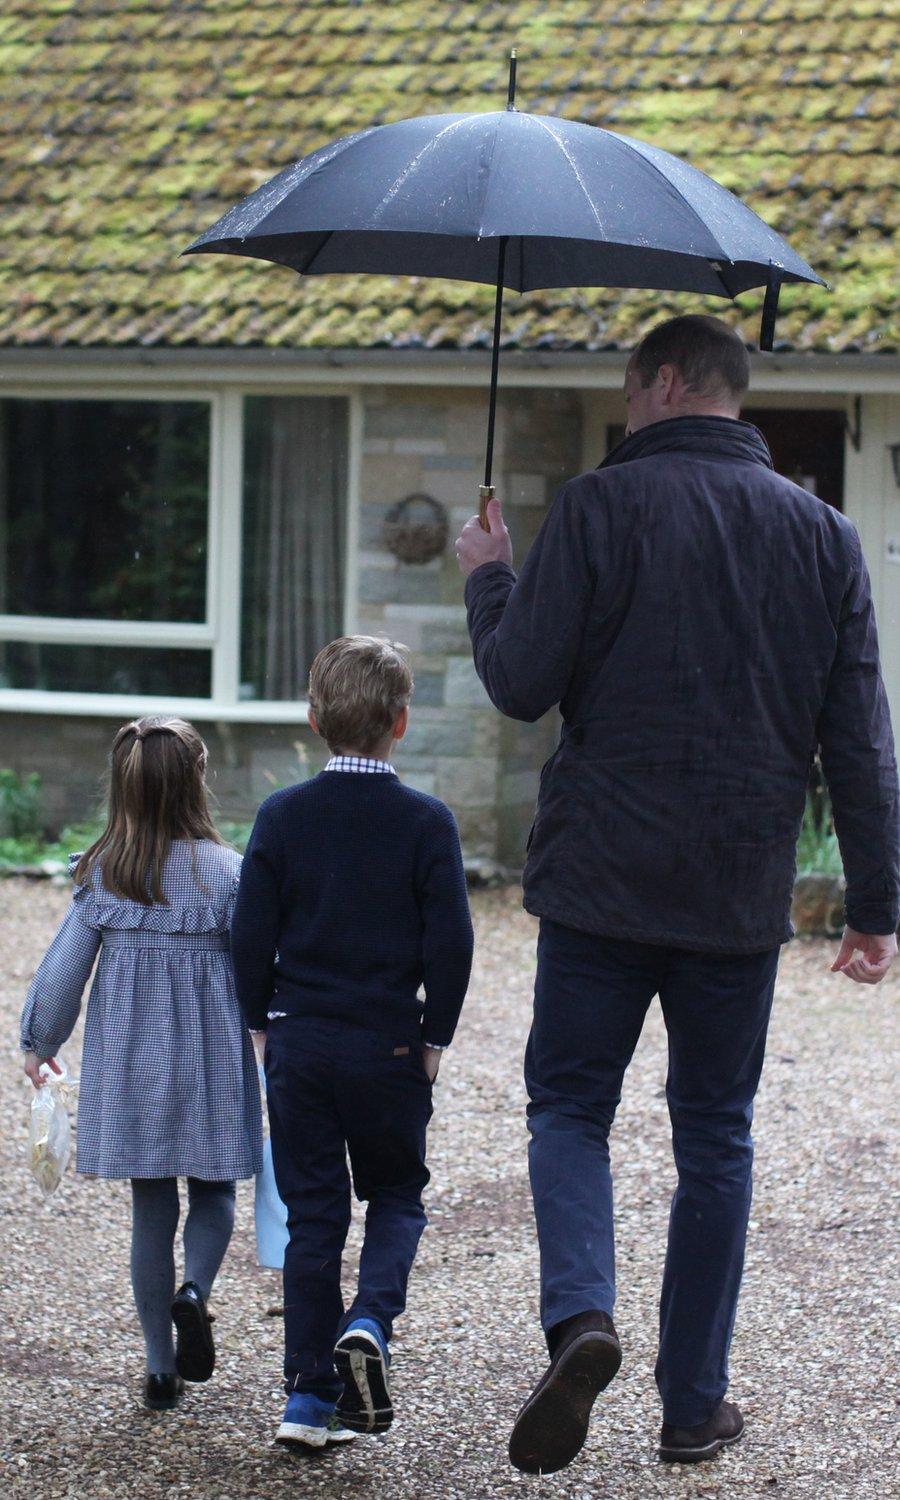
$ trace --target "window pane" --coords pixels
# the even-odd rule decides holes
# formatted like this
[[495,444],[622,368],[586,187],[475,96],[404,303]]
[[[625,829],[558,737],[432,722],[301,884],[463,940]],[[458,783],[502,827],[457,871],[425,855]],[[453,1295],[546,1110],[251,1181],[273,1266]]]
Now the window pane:
[[210,651],[179,648],[84,646],[6,642],[0,644],[0,687],[65,692],[140,694],[171,697],[209,697],[211,690],[211,655]]
[[348,430],[348,403],[344,398],[304,397],[247,397],[245,404],[241,683],[241,697],[293,701],[306,697],[309,666],[318,650],[343,628]]
[[127,620],[201,622],[206,616],[206,552],[210,418],[208,402],[41,400],[6,399],[0,401],[0,613]]

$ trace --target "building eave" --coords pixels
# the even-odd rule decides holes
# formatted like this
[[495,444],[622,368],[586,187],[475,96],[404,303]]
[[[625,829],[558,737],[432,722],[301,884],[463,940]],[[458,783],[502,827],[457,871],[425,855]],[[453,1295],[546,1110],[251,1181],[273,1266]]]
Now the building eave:
[[[298,378],[303,382],[324,381],[330,384],[430,384],[434,379],[455,386],[479,386],[488,375],[488,351],[352,349],[145,348],[136,346],[112,348],[0,348],[0,385],[23,382],[29,384],[77,375],[100,381],[139,376],[153,382],[200,377],[211,383],[283,384]],[[804,353],[788,351],[769,355],[751,354],[751,387],[818,390],[855,395],[900,390],[900,355]],[[540,384],[544,381],[571,388],[618,388],[629,351],[505,350],[501,358],[501,383],[511,387]]]

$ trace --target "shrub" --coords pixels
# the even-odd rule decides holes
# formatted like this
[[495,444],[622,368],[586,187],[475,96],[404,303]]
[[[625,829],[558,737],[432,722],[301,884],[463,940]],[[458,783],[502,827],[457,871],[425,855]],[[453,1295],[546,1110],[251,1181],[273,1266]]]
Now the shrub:
[[43,832],[43,826],[41,810],[42,790],[41,777],[36,773],[30,773],[24,777],[9,769],[2,769],[0,773],[0,838],[20,840],[39,840]]
[[798,875],[821,873],[840,876],[843,872],[840,850],[834,828],[831,805],[826,793],[818,790],[808,796],[797,848]]

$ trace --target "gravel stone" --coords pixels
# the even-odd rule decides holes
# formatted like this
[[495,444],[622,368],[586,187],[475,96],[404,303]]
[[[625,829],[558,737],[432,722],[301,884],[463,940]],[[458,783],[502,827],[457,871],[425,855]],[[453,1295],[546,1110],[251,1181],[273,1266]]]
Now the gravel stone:
[[[745,1283],[732,1359],[732,1392],[748,1418],[744,1442],[705,1466],[670,1469],[655,1459],[660,1414],[653,1379],[658,1294],[673,1173],[664,1098],[665,1033],[654,1005],[625,1087],[612,1145],[616,1176],[620,1298],[616,1317],[626,1355],[620,1376],[597,1404],[587,1446],[567,1471],[543,1480],[518,1475],[505,1458],[509,1424],[545,1360],[537,1318],[538,1263],[528,1186],[521,1059],[528,1027],[536,924],[522,912],[516,888],[479,891],[472,896],[478,935],[476,970],[459,1033],[438,1080],[430,1156],[429,1219],[394,1351],[396,1422],[389,1434],[306,1459],[271,1444],[280,1409],[280,1277],[255,1265],[251,1183],[239,1185],[236,1233],[214,1294],[219,1361],[211,1383],[190,1388],[176,1413],[148,1414],[140,1405],[142,1350],[128,1282],[129,1191],[126,1183],[87,1182],[70,1174],[46,1206],[25,1167],[29,1086],[20,1071],[16,1021],[28,981],[66,905],[67,893],[49,884],[9,880],[0,889],[0,978],[5,1040],[0,1060],[3,1256],[0,1338],[0,1479],[2,1498],[47,1495],[59,1500],[151,1500],[168,1495],[203,1500],[576,1500],[752,1500],[767,1494],[797,1500],[882,1500],[897,1490],[891,1426],[897,1348],[891,1334],[891,1288],[897,1286],[899,1160],[895,1102],[898,978],[869,990],[827,972],[835,944],[797,939],[784,953],[756,1123],[756,1186]],[[349,1285],[361,1237],[356,1210],[345,1270]],[[77,1074],[80,1032],[63,1053]]]

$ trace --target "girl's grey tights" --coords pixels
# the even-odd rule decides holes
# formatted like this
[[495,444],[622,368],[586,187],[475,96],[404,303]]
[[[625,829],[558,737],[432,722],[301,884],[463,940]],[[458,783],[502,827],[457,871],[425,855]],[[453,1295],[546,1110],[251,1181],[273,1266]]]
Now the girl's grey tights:
[[[131,1179],[133,1208],[131,1274],[135,1302],[146,1344],[148,1373],[175,1373],[175,1356],[171,1305],[175,1291],[174,1244],[180,1209],[177,1178]],[[188,1177],[188,1210],[183,1233],[185,1263],[184,1280],[196,1282],[204,1298],[208,1298],[232,1234],[235,1206],[235,1182],[210,1182]]]

